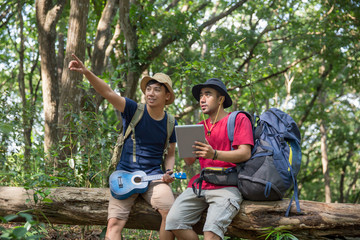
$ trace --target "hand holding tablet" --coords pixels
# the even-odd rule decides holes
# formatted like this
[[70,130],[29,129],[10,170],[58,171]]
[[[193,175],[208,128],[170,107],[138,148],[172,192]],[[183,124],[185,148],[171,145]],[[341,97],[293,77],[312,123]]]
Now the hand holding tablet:
[[206,142],[205,137],[204,126],[201,124],[198,124],[194,125],[176,125],[175,130],[177,141],[179,156],[181,158],[186,158],[197,157],[192,153],[194,150],[192,146],[195,144],[195,141],[203,142],[205,143]]

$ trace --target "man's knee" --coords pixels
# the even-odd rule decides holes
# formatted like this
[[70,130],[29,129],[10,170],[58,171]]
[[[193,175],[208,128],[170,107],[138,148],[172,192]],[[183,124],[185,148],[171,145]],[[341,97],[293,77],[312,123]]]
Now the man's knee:
[[111,218],[108,220],[107,229],[109,231],[119,231],[121,232],[126,223],[127,220],[115,218]]
[[204,234],[204,240],[219,240],[222,238],[213,232],[209,231],[205,231]]
[[158,209],[157,211],[159,212],[163,219],[167,219],[166,218],[170,210]]
[[176,230],[172,230],[172,231],[176,237],[176,239],[181,240],[199,240],[197,233],[192,229],[178,229]]

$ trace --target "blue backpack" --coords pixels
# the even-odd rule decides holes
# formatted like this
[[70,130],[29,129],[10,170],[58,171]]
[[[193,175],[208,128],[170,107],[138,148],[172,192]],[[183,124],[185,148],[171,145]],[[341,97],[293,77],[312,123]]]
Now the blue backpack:
[[281,200],[288,189],[293,186],[294,188],[294,193],[287,210],[285,216],[289,215],[290,210],[293,199],[295,199],[297,212],[300,212],[300,207],[298,197],[297,175],[300,169],[301,161],[301,150],[300,146],[301,138],[300,132],[294,120],[287,114],[276,108],[272,108],[262,114],[257,121],[256,126],[251,115],[244,111],[235,111],[230,114],[227,125],[228,131],[228,136],[232,145],[234,134],[235,120],[238,113],[244,113],[250,120],[253,126],[254,140],[254,146],[251,158],[247,161],[237,165],[238,187],[244,198],[245,199],[258,201],[275,200]]

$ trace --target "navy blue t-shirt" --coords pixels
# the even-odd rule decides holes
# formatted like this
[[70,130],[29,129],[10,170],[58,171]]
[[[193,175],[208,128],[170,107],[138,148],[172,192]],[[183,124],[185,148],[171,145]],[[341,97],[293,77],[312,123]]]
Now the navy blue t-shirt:
[[[125,170],[131,172],[142,170],[148,175],[163,174],[161,167],[166,138],[167,138],[167,113],[163,119],[158,121],[153,119],[149,114],[145,104],[144,115],[138,123],[135,128],[136,152],[136,162],[133,161],[133,142],[131,138],[132,132],[125,141],[121,157],[116,169],[119,170]],[[126,98],[126,103],[124,111],[122,115],[124,127],[124,134],[137,108],[137,103],[129,98]],[[174,129],[170,138],[170,143],[177,142]],[[175,121],[175,125],[177,125],[177,121]]]

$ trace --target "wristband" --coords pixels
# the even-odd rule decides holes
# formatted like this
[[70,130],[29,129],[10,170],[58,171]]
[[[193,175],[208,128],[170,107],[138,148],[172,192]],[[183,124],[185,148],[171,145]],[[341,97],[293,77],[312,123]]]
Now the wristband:
[[213,159],[214,161],[217,157],[217,151],[216,149],[214,153]]

